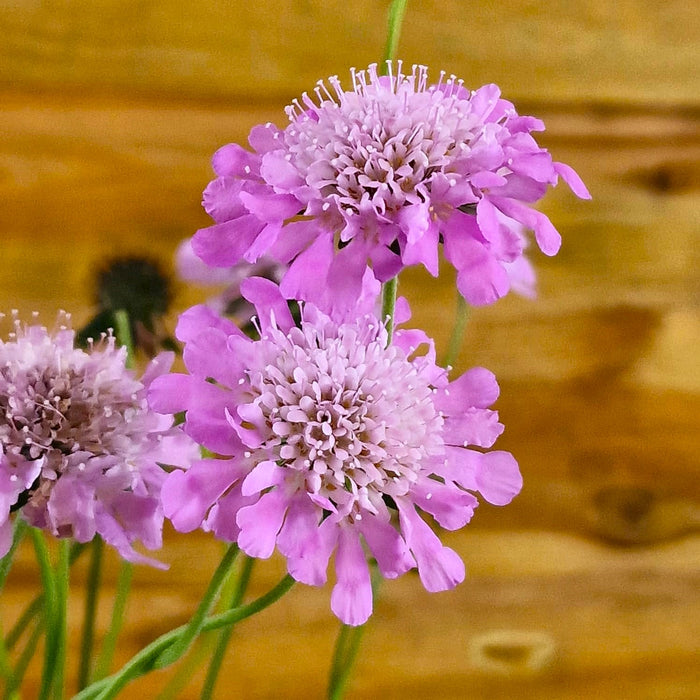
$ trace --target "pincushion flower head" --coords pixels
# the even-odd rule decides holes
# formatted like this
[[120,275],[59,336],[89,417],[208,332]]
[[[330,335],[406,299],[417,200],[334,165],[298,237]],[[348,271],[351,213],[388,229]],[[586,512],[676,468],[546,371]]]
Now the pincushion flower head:
[[518,115],[513,105],[500,97],[499,87],[490,84],[470,93],[458,79],[441,74],[437,84],[429,85],[427,68],[418,65],[403,74],[401,62],[387,63],[388,75],[380,77],[374,64],[365,71],[352,71],[352,89],[345,89],[336,76],[318,84],[312,96],[305,94],[286,109],[290,122],[283,131],[270,123],[254,127],[249,136],[252,153],[233,143],[223,147],[212,158],[216,177],[205,190],[203,204],[216,223],[197,232],[193,241],[194,251],[210,266],[229,266],[242,259],[253,262],[266,253],[290,266],[280,286],[285,296],[315,301],[318,294],[330,287],[336,307],[351,307],[368,263],[378,281],[387,281],[407,265],[421,263],[435,276],[438,272],[438,243],[443,242],[445,258],[457,269],[457,287],[471,305],[489,304],[509,292],[513,272],[522,280],[523,228],[533,230],[539,248],[548,255],[556,254],[561,238],[547,217],[529,207],[562,177],[578,197],[590,197],[577,174],[565,164],[554,162],[546,149],[539,147],[530,133],[545,128],[539,119]]
[[368,310],[358,317],[323,311],[310,303],[302,304],[301,321],[296,325],[277,287],[268,280],[251,278],[242,284],[244,294],[257,306],[260,328],[260,339],[253,340],[205,307],[195,307],[182,316],[176,333],[185,344],[184,358],[189,374],[160,376],[150,387],[149,400],[156,411],[186,411],[184,431],[218,457],[194,462],[188,470],[169,473],[162,492],[165,514],[180,532],[202,527],[223,540],[236,542],[250,556],[267,559],[276,548],[286,558],[289,574],[300,582],[317,586],[325,583],[330,559],[334,552],[335,583],[331,597],[332,610],[345,624],[360,625],[371,615],[372,599],[366,545],[383,576],[392,579],[415,567],[429,592],[449,589],[464,579],[464,566],[457,553],[442,544],[422,514],[451,530],[467,524],[477,503],[475,491],[494,504],[507,504],[522,486],[517,464],[509,452],[480,450],[491,447],[503,428],[491,406],[499,391],[494,376],[485,369],[475,368],[450,383],[445,370],[436,365],[432,341],[420,330],[397,330],[388,346],[385,326]]
[[163,516],[159,493],[166,474],[159,464],[178,464],[196,454],[193,443],[177,428],[172,428],[172,418],[148,410],[145,390],[154,377],[169,370],[174,355],[166,352],[153,360],[140,381],[125,367],[126,349],[117,347],[113,336],[104,336],[87,351],[74,347],[74,331],[62,324],[54,333],[39,325],[23,325],[17,320],[7,341],[0,342],[0,557],[7,552],[12,537],[10,514],[15,511],[28,522],[59,537],[70,537],[85,543],[97,534],[128,560],[155,563],[132,548],[137,539],[150,550],[161,547]]

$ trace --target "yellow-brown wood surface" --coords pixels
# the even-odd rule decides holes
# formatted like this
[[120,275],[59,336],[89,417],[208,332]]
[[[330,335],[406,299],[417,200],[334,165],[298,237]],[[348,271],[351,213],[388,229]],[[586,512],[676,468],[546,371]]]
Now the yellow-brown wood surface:
[[[467,561],[468,580],[449,594],[426,594],[415,575],[384,583],[348,693],[352,698],[700,698],[698,663],[700,628],[698,505],[700,382],[699,249],[698,10],[693,3],[637,0],[476,3],[409,2],[401,55],[462,76],[470,86],[496,81],[522,111],[544,118],[548,128],[540,140],[559,159],[578,169],[594,198],[582,203],[561,186],[541,204],[564,236],[563,250],[552,260],[532,252],[539,276],[539,299],[510,298],[472,313],[457,369],[480,363],[496,372],[502,388],[497,407],[507,430],[498,444],[518,456],[526,484],[521,495],[507,508],[481,507],[467,529],[443,537]],[[96,0],[92,2],[11,2],[0,6],[0,212],[0,309],[38,310],[49,324],[60,307],[72,311],[77,326],[88,318],[92,304],[91,276],[106,257],[145,252],[171,268],[176,243],[209,222],[199,205],[212,151],[229,140],[244,143],[250,127],[265,120],[284,124],[283,104],[321,77],[366,64],[381,55],[387,3],[274,0],[266,3]],[[236,628],[218,687],[219,698],[322,698],[336,626],[329,608],[329,590],[297,586],[284,600]],[[124,661],[160,633],[188,619],[216,564],[222,546],[203,533],[184,536],[168,531],[162,559],[172,564],[168,573],[138,567],[117,659]],[[414,309],[414,323],[430,332],[445,352],[455,304],[454,282],[447,267],[437,281],[411,269],[400,282]],[[0,600],[3,630],[9,629],[40,584],[31,548],[23,548]],[[70,655],[77,657],[85,565],[75,566],[71,596]],[[125,688],[120,698],[156,698],[175,672],[159,671]],[[97,631],[105,633],[118,567],[117,558],[108,555]],[[257,564],[251,592],[262,592],[283,573],[280,560]],[[176,697],[199,698],[204,662],[183,674],[188,682]],[[178,286],[175,307],[182,310],[208,292]],[[40,657],[31,664],[23,698],[37,697]],[[67,677],[73,692],[74,664]]]

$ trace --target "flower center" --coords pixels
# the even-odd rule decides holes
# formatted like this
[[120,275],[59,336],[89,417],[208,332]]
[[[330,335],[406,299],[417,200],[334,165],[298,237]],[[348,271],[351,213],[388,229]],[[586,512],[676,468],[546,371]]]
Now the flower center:
[[388,217],[406,204],[413,204],[428,200],[432,176],[457,158],[468,155],[471,144],[478,136],[480,126],[470,113],[470,106],[460,82],[452,78],[436,86],[427,87],[427,68],[415,65],[409,75],[402,74],[399,62],[397,75],[378,76],[374,64],[366,71],[352,72],[354,91],[344,93],[336,76],[329,79],[334,95],[321,82],[316,90],[318,106],[305,94],[302,99],[304,106],[297,101],[286,109],[291,122],[284,133],[289,160],[305,180],[311,191],[310,198],[333,199],[346,217],[372,210],[380,216]]
[[372,325],[359,332],[355,326],[341,325],[333,335],[303,324],[286,335],[276,330],[271,340],[263,340],[265,365],[249,375],[255,403],[262,410],[268,431],[263,446],[266,457],[297,473],[287,481],[297,489],[302,488],[329,499],[343,514],[358,513],[363,507],[375,512],[384,496],[404,495],[416,479],[424,460],[442,451],[441,420],[433,405],[430,385],[397,347],[385,347],[386,336],[382,328]]

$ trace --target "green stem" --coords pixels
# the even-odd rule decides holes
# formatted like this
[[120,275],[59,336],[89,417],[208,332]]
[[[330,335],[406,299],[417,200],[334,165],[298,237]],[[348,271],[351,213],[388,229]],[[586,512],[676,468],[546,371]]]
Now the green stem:
[[42,593],[34,598],[21,615],[13,627],[8,633],[6,640],[6,644],[8,651],[12,650],[25,630],[28,628],[32,620],[42,611],[44,598]]
[[196,637],[200,634],[206,617],[215,601],[218,594],[232,567],[239,552],[238,546],[234,544],[229,547],[225,553],[213,576],[207,589],[189,623],[185,631],[173,645],[163,653],[161,657],[156,661],[156,668],[162,668],[170,665],[179,659],[187,650]]
[[7,682],[4,698],[7,700],[16,700],[19,696],[19,691],[25,674],[29,664],[34,657],[36,648],[43,631],[43,627],[39,619],[34,621],[34,626],[26,646],[20,656],[15,667],[12,679]]
[[80,652],[78,676],[78,691],[83,688],[90,682],[91,661],[92,651],[94,643],[96,614],[104,547],[102,539],[98,536],[93,539],[90,562],[86,587],[84,616]]
[[119,309],[114,312],[115,326],[115,335],[120,345],[126,347],[127,353],[126,368],[133,368],[135,360],[135,350],[129,317],[127,312],[123,309]]
[[[159,658],[171,646],[179,642],[180,637],[188,630],[189,625],[184,625],[160,636],[139,652],[116,673],[108,678],[96,682],[81,691],[73,700],[87,700],[94,697],[100,700],[108,700],[115,697],[120,690],[132,680],[154,669]],[[250,603],[207,618],[203,622],[201,630],[206,631],[217,629],[233,624],[260,612],[271,605],[289,591],[295,582],[291,575],[285,575],[275,587],[259,598]]]
[[103,641],[93,676],[94,680],[98,680],[108,675],[110,671],[119,633],[123,623],[127,601],[131,587],[134,566],[123,560],[120,570],[116,586],[115,598],[112,611],[110,625]]
[[[0,591],[2,590],[10,570],[14,554],[26,531],[27,523],[21,518],[16,516],[13,526],[13,536],[11,545],[8,551],[0,561]],[[6,684],[11,684],[11,679],[13,675],[13,671],[9,660],[8,651],[4,634],[4,631],[0,629],[0,672],[6,680]]]
[[[211,700],[213,695],[218,676],[234,627],[230,625],[220,631],[215,650],[212,656],[201,694],[201,700]],[[251,576],[255,560],[249,557],[245,557],[243,566],[230,600],[229,608],[234,609],[240,605],[247,589]]]
[[[33,618],[42,611],[44,599],[43,593],[40,593],[29,603],[21,615],[8,634],[6,640],[7,649],[11,651],[29,625]],[[69,563],[71,567],[85,549],[85,545],[81,543],[72,543]]]
[[406,10],[407,0],[393,0],[390,7],[388,15],[388,23],[387,38],[384,53],[384,61],[383,66],[385,66],[387,60],[394,60],[398,46],[403,18]]
[[49,698],[53,684],[55,668],[54,664],[60,643],[58,635],[58,594],[55,577],[51,564],[48,549],[41,530],[32,527],[31,533],[39,567],[44,594],[43,604],[45,636],[44,659],[40,688],[39,697],[43,699]]
[[54,661],[53,680],[53,700],[63,700],[64,692],[64,680],[67,651],[68,633],[67,628],[68,612],[70,541],[62,538],[59,543],[59,551],[55,574],[56,586],[56,653]]
[[457,361],[464,337],[464,333],[469,314],[469,307],[460,293],[457,293],[457,305],[455,321],[448,345],[448,350],[444,361],[445,366],[452,365]]
[[0,561],[0,591],[2,590],[9,572],[15,552],[26,532],[28,525],[21,517],[16,516],[13,526],[13,538],[10,548],[4,557]]
[[382,314],[381,318],[385,325],[387,332],[387,346],[391,343],[394,327],[394,316],[397,294],[398,280],[398,276],[386,282],[382,286]]
[[178,666],[177,670],[154,700],[176,700],[182,697],[184,689],[189,685],[198,669],[205,664],[206,660],[211,656],[215,641],[214,637],[215,633],[203,633],[193,645],[192,649]]

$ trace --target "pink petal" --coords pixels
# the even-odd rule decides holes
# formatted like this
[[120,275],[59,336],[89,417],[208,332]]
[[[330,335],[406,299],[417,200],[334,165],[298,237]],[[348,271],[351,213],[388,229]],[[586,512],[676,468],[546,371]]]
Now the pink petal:
[[489,410],[472,408],[459,415],[446,417],[444,422],[443,429],[446,444],[461,446],[472,445],[486,448],[491,447],[499,436],[503,433],[504,427],[498,420],[498,412]]
[[208,516],[202,526],[203,530],[212,531],[217,538],[229,542],[236,542],[241,533],[236,521],[236,515],[241,508],[252,504],[257,500],[253,497],[244,497],[240,492],[240,483],[221,496],[211,509]]
[[229,267],[239,262],[261,232],[265,224],[252,214],[248,214],[228,221],[198,230],[192,238],[192,246],[195,253],[206,263],[215,267]]
[[285,224],[278,238],[270,250],[270,255],[281,263],[287,264],[317,238],[325,235],[327,238],[330,234],[319,226],[314,219],[308,220],[295,221]]
[[282,525],[287,507],[287,498],[281,490],[275,489],[265,494],[254,504],[241,508],[236,515],[236,523],[241,530],[238,540],[239,547],[249,556],[264,559],[270,558],[274,550],[277,536]]
[[258,156],[244,149],[238,144],[232,143],[221,147],[214,154],[212,158],[212,166],[215,173],[219,176],[238,176],[243,177],[257,171],[260,160]]
[[384,578],[391,579],[396,578],[415,566],[415,561],[409,550],[405,541],[397,531],[390,523],[372,515],[365,513],[357,525],[364,536],[371,551]]
[[252,148],[259,153],[264,153],[275,150],[280,148],[280,141],[279,139],[281,132],[273,123],[269,123],[257,125],[250,132],[248,140]]
[[401,528],[406,541],[416,560],[420,579],[425,588],[430,592],[436,592],[452,588],[465,579],[465,565],[455,551],[442,545],[439,539],[426,523],[419,517],[412,503],[397,498]]
[[290,266],[280,284],[280,291],[285,298],[309,301],[321,299],[326,294],[328,271],[333,260],[333,238],[330,233],[324,232],[304,251],[298,256]]
[[442,476],[446,481],[452,481],[465,489],[472,491],[478,491],[477,475],[481,465],[483,454],[479,452],[461,447],[445,446],[445,458],[442,463],[433,467],[433,471],[438,475]]
[[189,532],[201,526],[209,509],[217,500],[241,475],[241,470],[231,460],[197,460],[187,471],[176,470],[169,474],[161,490],[161,498],[165,515],[179,532]]
[[277,327],[284,331],[291,329],[295,325],[286,300],[282,295],[277,284],[268,279],[257,277],[251,277],[241,282],[241,295],[255,306],[260,322],[263,335],[272,327]]
[[203,208],[216,223],[222,223],[239,217],[248,213],[239,198],[242,184],[241,180],[230,177],[218,177],[210,182],[203,191],[202,202]]
[[510,452],[500,451],[491,451],[482,456],[480,468],[477,473],[477,483],[479,491],[487,501],[495,505],[506,505],[520,492],[523,482],[517,462]]
[[258,261],[260,257],[266,254],[277,239],[282,229],[282,225],[277,222],[269,224],[263,228],[261,232],[245,253],[244,260],[250,263],[254,263]]
[[418,481],[413,487],[411,491],[414,503],[424,511],[432,515],[441,526],[449,530],[456,530],[462,528],[470,521],[478,502],[475,496],[451,484],[443,484],[435,480],[425,478]]
[[335,559],[336,583],[331,594],[331,608],[335,615],[346,625],[355,626],[364,624],[372,613],[372,593],[369,569],[364,553],[360,544],[358,533],[350,528],[342,527],[340,533]]
[[556,255],[561,245],[561,237],[546,215],[530,208],[519,202],[507,198],[491,197],[493,204],[503,213],[534,231],[536,240],[543,253],[549,256]]
[[243,191],[240,195],[240,200],[251,214],[253,214],[260,220],[269,223],[280,222],[297,214],[303,207],[296,198],[291,195],[280,195],[270,191],[266,194],[253,194]]
[[185,346],[183,353],[183,361],[191,375],[213,379],[224,386],[235,386],[240,376],[238,365],[227,351],[228,347],[228,336],[219,329],[210,328],[191,339]]
[[319,524],[320,512],[307,498],[294,498],[288,509],[284,524],[278,536],[278,549],[288,560],[287,566],[289,574],[298,581],[308,585],[321,586],[326,582],[328,563],[337,540],[338,529],[336,524],[330,517]]
[[578,174],[569,166],[563,163],[558,162],[554,162],[554,168],[558,175],[560,175],[576,196],[582,199],[591,199],[590,193]]
[[435,398],[437,408],[447,414],[458,414],[471,407],[482,408],[488,408],[497,400],[500,390],[494,374],[490,370],[480,367],[470,369],[449,384],[445,389],[438,391]]
[[278,151],[267,152],[263,157],[260,169],[261,174],[265,181],[274,187],[285,191],[289,191],[304,184],[304,181],[297,170],[285,157],[284,151]]
[[217,328],[227,335],[242,335],[241,331],[231,321],[216,314],[212,309],[205,305],[197,305],[188,309],[179,316],[178,323],[176,329],[176,336],[181,342],[186,343],[193,339],[199,334],[209,328]]
[[197,380],[189,375],[181,374],[169,374],[156,377],[148,388],[147,396],[149,407],[154,411],[165,414],[174,414],[187,408],[191,391]]
[[241,489],[242,496],[252,496],[272,486],[280,486],[284,481],[285,476],[287,472],[273,461],[267,460],[255,466],[242,482]]

